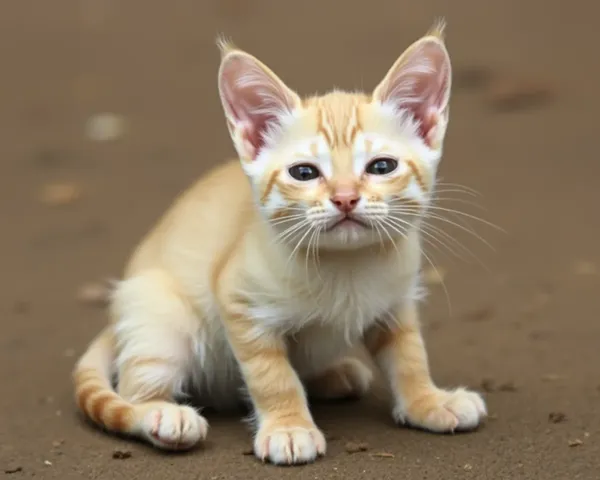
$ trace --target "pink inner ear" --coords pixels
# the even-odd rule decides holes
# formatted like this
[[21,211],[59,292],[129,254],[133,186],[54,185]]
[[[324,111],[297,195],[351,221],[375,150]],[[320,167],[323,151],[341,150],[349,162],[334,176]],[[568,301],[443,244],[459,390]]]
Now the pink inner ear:
[[441,44],[435,41],[427,41],[414,48],[390,76],[386,80],[383,89],[379,94],[382,101],[391,103],[399,110],[409,111],[418,123],[419,133],[425,141],[429,140],[430,134],[439,121],[440,115],[446,108],[449,96],[451,68],[447,53]]
[[292,95],[283,84],[252,57],[234,54],[231,58],[225,59],[221,70],[220,81],[220,89],[224,105],[234,124],[234,128],[240,132],[246,152],[250,157],[255,158],[264,146],[267,134],[279,125],[282,114],[291,111],[294,99]]

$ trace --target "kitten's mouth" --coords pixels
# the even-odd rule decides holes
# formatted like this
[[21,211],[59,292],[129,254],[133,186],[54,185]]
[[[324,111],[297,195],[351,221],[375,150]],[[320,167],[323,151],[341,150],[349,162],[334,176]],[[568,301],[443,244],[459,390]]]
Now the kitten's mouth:
[[367,224],[361,221],[354,217],[349,216],[345,216],[328,227],[326,231],[331,231],[338,228],[354,228],[359,227],[367,229],[370,227]]

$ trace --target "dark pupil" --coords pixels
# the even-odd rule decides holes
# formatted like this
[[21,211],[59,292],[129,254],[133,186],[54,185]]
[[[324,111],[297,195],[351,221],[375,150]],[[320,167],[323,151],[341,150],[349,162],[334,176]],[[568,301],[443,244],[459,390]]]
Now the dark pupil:
[[394,161],[386,159],[381,159],[383,160],[378,160],[372,163],[367,169],[368,173],[379,175],[383,175],[389,173],[394,170],[395,166]]
[[319,176],[317,169],[311,166],[305,165],[298,165],[290,168],[290,173],[292,176],[294,178],[301,181],[306,181],[314,179]]

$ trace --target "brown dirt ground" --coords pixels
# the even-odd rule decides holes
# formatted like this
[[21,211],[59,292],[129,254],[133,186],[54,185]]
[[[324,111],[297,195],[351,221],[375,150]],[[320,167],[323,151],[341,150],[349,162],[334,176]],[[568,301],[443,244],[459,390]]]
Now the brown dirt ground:
[[[600,479],[600,358],[598,213],[597,113],[600,109],[597,27],[599,4],[584,0],[557,0],[510,0],[483,2],[472,0],[406,2],[305,0],[296,2],[213,0],[172,2],[97,0],[54,2],[18,1],[0,6],[0,155],[1,159],[0,196],[2,267],[0,359],[0,476],[8,478],[97,479],[360,478]],[[371,88],[410,41],[420,36],[438,14],[449,19],[448,41],[457,77],[449,136],[442,171],[445,180],[471,186],[484,195],[476,201],[488,209],[480,215],[506,229],[507,235],[470,222],[497,251],[492,253],[463,231],[454,233],[486,266],[433,253],[445,271],[451,311],[441,286],[434,287],[423,314],[433,373],[439,384],[484,386],[492,417],[477,433],[442,437],[392,426],[381,388],[360,403],[315,406],[316,420],[331,436],[328,456],[313,465],[288,470],[264,465],[244,453],[251,440],[239,417],[209,416],[213,428],[205,448],[185,455],[169,455],[98,432],[79,421],[72,399],[70,372],[76,357],[106,321],[102,310],[77,303],[76,292],[83,283],[118,274],[135,243],[180,191],[207,168],[232,153],[218,101],[215,78],[218,56],[212,39],[223,31],[271,65],[289,83],[305,94],[335,86]],[[85,139],[85,120],[99,112],[115,112],[127,119],[128,129],[119,141],[100,143]],[[83,195],[64,207],[51,207],[38,198],[43,185],[55,182],[76,182]],[[524,79],[517,89],[550,88],[550,96],[542,103],[510,102],[511,79]],[[492,87],[468,69],[488,69],[501,86]],[[346,453],[346,442],[368,442],[367,452]],[[113,459],[114,449],[131,451],[130,459]],[[565,413],[564,422],[549,422],[551,412]]]

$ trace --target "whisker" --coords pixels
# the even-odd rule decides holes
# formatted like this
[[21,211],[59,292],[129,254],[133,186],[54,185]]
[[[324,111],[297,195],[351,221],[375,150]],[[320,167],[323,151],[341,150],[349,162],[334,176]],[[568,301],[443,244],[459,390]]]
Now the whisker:
[[450,197],[433,197],[426,200],[429,205],[433,204],[433,202],[454,202],[472,206],[481,210],[487,211],[486,207],[475,202],[468,200]]
[[[423,256],[434,270],[438,276],[441,280],[441,284],[445,293],[446,297],[450,316],[452,311],[450,299],[448,291],[442,276],[441,276],[439,271],[429,256],[424,252],[422,248],[420,248],[421,253]],[[390,219],[382,219],[387,225],[399,234],[406,238],[406,233],[402,231],[396,226],[392,224],[388,221]],[[405,222],[409,225],[411,223]]]
[[[464,261],[464,259],[458,254],[449,246],[430,232],[424,230],[420,230],[420,233],[422,233],[421,240],[425,242],[434,249],[441,254],[444,258],[448,258],[447,255],[441,248],[442,247],[446,248],[451,254],[460,259]],[[388,217],[387,220],[395,224],[400,227],[399,222],[408,226],[413,227],[410,223],[398,218]]]
[[435,205],[431,205],[426,208],[429,210],[434,210],[452,213],[458,215],[460,215],[473,220],[478,221],[491,227],[503,233],[507,233],[503,228],[495,224],[474,215],[469,214],[458,210],[441,207]]
[[468,186],[456,183],[448,182],[442,182],[443,178],[439,178],[437,182],[436,181],[436,186],[440,186],[453,187],[463,189],[472,193],[478,196],[483,196],[480,192],[473,188]]
[[428,213],[430,212],[424,214],[412,212],[407,210],[397,210],[393,213],[398,213],[402,215],[411,216],[420,218],[424,219],[431,218],[454,226],[455,227],[468,233],[483,243],[494,252],[496,251],[494,247],[487,241],[474,231],[470,228],[468,228],[463,225],[459,223],[454,222],[440,215],[433,213]]
[[[423,221],[421,225],[421,229],[428,229],[432,231],[437,235],[441,235],[443,237],[448,241],[453,243],[455,246],[468,255],[486,270],[490,271],[487,266],[470,250],[457,240],[441,228],[435,226]],[[463,257],[458,256],[461,260],[466,261]],[[445,246],[448,248],[448,245]]]
[[304,239],[310,234],[314,227],[313,225],[310,225],[306,232],[304,234],[296,244],[296,245],[289,256],[285,266],[286,272],[290,261],[292,261],[295,256],[295,255]]

